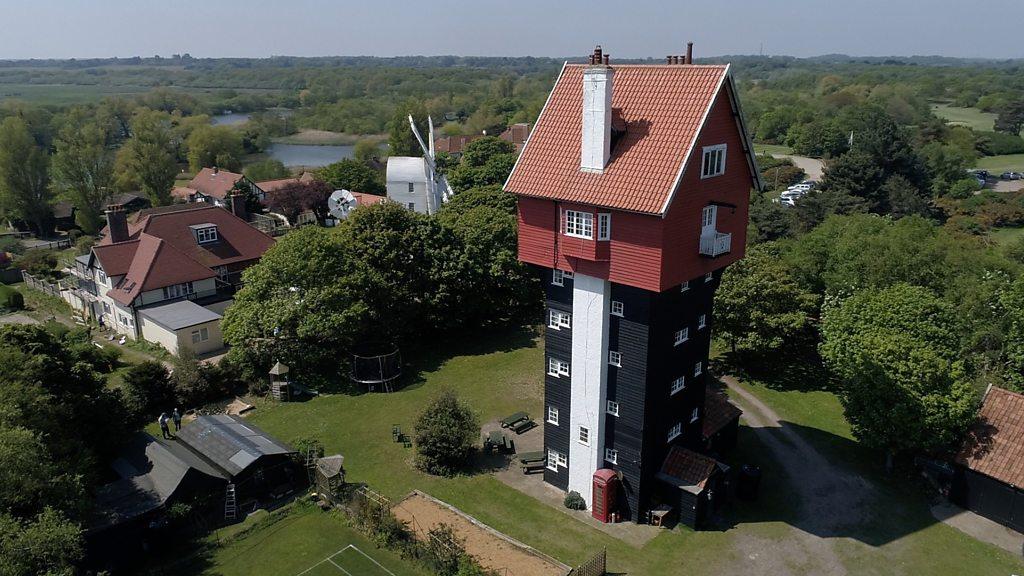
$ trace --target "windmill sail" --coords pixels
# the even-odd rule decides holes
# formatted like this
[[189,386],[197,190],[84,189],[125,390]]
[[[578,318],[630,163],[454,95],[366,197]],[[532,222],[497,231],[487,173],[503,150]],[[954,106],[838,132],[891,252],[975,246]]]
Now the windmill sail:
[[428,133],[429,145],[425,143],[415,124],[413,117],[409,114],[408,118],[412,131],[423,151],[428,170],[428,209],[429,213],[435,213],[440,207],[437,203],[447,202],[453,194],[445,176],[438,171],[435,160],[434,134],[432,118],[428,116]]

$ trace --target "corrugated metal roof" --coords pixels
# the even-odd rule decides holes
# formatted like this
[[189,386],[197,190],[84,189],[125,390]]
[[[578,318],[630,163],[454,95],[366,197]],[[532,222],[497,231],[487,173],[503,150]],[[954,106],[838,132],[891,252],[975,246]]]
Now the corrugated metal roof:
[[295,452],[291,448],[277,441],[261,430],[243,421],[240,417],[227,415],[214,416],[201,416],[191,423],[183,427],[177,434],[177,438],[189,447],[232,476],[237,475],[262,456],[288,454]]

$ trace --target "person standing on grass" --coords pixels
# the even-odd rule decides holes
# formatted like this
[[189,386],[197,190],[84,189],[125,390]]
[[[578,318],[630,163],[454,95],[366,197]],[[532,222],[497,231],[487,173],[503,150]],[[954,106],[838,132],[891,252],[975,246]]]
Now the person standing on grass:
[[181,427],[182,417],[177,407],[173,411],[172,416],[173,424],[174,422],[175,434],[179,431]]
[[162,412],[158,420],[161,430],[164,439],[171,439],[172,437],[169,430],[168,421],[168,416],[166,412]]

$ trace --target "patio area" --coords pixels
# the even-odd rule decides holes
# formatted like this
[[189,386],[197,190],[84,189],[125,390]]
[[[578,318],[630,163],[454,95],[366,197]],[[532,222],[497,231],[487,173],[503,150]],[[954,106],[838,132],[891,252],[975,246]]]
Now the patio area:
[[647,525],[641,525],[626,521],[614,524],[603,523],[593,518],[589,510],[584,511],[570,510],[563,505],[565,493],[553,486],[544,482],[542,471],[524,474],[523,468],[518,459],[518,455],[533,452],[540,452],[544,451],[543,426],[535,427],[518,435],[508,429],[502,429],[499,419],[484,423],[482,428],[485,436],[491,430],[502,430],[513,442],[516,454],[506,454],[504,465],[494,467],[493,476],[504,484],[545,504],[575,519],[599,530],[634,547],[641,548],[661,533],[664,529]]

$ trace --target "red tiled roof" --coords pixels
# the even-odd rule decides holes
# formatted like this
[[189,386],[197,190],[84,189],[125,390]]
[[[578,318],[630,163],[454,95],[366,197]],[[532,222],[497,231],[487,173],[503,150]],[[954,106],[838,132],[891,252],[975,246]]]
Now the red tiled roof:
[[435,139],[435,152],[445,152],[451,154],[461,153],[467,144],[482,137],[482,135],[460,135],[456,136],[446,136]]
[[704,417],[702,427],[703,437],[708,438],[713,436],[742,414],[741,410],[727,399],[725,395],[708,386],[705,394]]
[[386,196],[381,196],[372,194],[357,192],[352,192],[353,197],[356,199],[357,207],[376,205],[387,201],[388,200]]
[[111,244],[108,236],[93,248],[93,253],[98,260],[104,272],[108,276],[120,276],[126,274],[130,268],[138,246],[138,240],[131,240],[115,244]]
[[143,292],[181,283],[206,279],[217,275],[214,271],[192,259],[169,243],[143,232],[135,243],[137,247],[130,267],[124,278],[112,289],[107,294],[113,299],[128,306],[137,296]]
[[256,186],[262,191],[267,193],[279,190],[298,183],[307,183],[313,181],[315,178],[313,174],[309,172],[303,172],[298,178],[294,177],[256,182]]
[[203,168],[190,182],[188,187],[208,196],[221,200],[225,199],[228,193],[233,187],[236,182],[244,177],[243,175],[223,170],[219,170],[215,172],[213,168]]
[[683,484],[703,489],[717,467],[717,462],[713,459],[679,446],[673,446],[663,462],[660,473],[675,479]]
[[171,197],[177,200],[187,202],[191,200],[194,195],[199,191],[189,187],[173,187],[170,193]]
[[505,188],[512,193],[651,214],[661,214],[666,207],[681,170],[705,118],[728,76],[728,66],[717,65],[614,65],[612,100],[613,122],[624,122],[626,130],[612,149],[609,162],[602,174],[580,172],[580,157],[582,122],[583,72],[586,65],[566,65]]
[[517,123],[508,127],[500,136],[501,139],[513,143],[518,147],[525,143],[530,133],[530,125],[527,123]]
[[1016,487],[1024,487],[1024,395],[996,387],[991,387],[985,397],[977,421],[970,431],[956,460],[970,469]]
[[[274,241],[271,237],[253,227],[224,208],[207,204],[197,204],[193,209],[159,213],[151,213],[142,218],[129,232],[133,235],[138,232],[155,236],[171,244],[198,262],[211,268],[259,258],[273,245]],[[219,242],[200,246],[195,240],[189,226],[208,223],[217,225]]]

